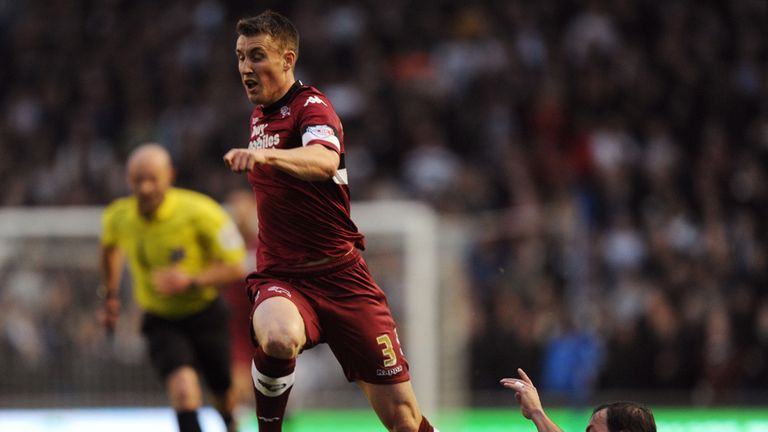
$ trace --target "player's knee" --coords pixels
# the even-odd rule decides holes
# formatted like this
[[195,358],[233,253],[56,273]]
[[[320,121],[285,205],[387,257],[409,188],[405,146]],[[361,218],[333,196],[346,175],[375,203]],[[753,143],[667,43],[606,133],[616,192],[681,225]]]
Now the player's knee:
[[303,345],[303,337],[293,332],[267,332],[265,336],[259,339],[259,343],[264,353],[272,357],[286,359],[295,358]]
[[273,357],[286,359],[296,357],[305,343],[305,338],[303,324],[300,320],[283,319],[279,320],[257,320],[254,318],[253,324],[258,344],[266,354]]

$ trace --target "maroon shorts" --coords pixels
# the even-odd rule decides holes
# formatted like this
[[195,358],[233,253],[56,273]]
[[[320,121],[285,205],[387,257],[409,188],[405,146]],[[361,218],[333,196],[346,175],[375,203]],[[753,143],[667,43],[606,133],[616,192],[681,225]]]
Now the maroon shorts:
[[359,380],[375,384],[393,384],[409,380],[408,364],[402,352],[391,313],[385,295],[372,278],[363,257],[355,250],[347,256],[322,267],[315,267],[305,272],[286,275],[252,273],[248,278],[248,291],[252,300],[251,321],[255,310],[263,300],[273,297],[284,297],[296,305],[304,321],[307,341],[303,349],[308,349],[320,343],[327,343],[339,362],[347,379],[351,381]]

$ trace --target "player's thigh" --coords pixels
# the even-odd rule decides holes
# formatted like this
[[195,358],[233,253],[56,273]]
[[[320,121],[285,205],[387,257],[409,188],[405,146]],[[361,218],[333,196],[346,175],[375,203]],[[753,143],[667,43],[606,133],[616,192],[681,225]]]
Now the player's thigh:
[[333,283],[337,286],[346,287],[346,291],[354,294],[323,298],[319,307],[326,341],[341,365],[345,375],[349,381],[362,381],[374,384],[394,384],[409,380],[408,362],[401,348],[394,321],[384,294],[362,268],[353,268],[337,276]]
[[248,288],[255,291],[254,304],[251,313],[251,330],[255,344],[262,347],[268,355],[285,356],[287,351],[291,351],[291,356],[295,355],[303,348],[310,348],[321,340],[321,331],[317,314],[305,296],[290,284],[284,281],[271,279],[254,283]]
[[421,420],[421,413],[412,387],[410,381],[393,384],[374,384],[361,381],[356,381],[370,402],[374,410],[384,425],[390,430],[416,430]]
[[262,302],[254,311],[252,322],[256,338],[260,345],[266,344],[271,340],[280,339],[284,337],[290,338],[296,341],[300,341],[302,346],[305,339],[304,333],[305,331],[303,321],[298,309],[293,302],[281,297],[273,297]]

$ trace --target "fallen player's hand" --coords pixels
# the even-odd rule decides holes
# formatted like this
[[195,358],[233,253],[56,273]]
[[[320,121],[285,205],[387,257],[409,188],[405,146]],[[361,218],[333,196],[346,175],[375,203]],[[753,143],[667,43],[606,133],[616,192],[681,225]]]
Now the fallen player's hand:
[[543,408],[536,388],[533,384],[531,380],[523,370],[519,368],[517,369],[520,379],[512,378],[503,378],[500,382],[504,387],[509,388],[515,391],[515,399],[519,402],[523,416],[530,420],[534,414],[538,412],[543,412]]

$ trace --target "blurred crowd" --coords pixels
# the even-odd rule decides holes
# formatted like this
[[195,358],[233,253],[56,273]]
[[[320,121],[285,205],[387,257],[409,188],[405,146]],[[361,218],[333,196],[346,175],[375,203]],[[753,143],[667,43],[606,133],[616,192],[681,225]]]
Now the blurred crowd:
[[701,403],[724,401],[768,387],[768,230],[768,137],[768,3],[764,0],[707,1],[673,0],[403,1],[218,1],[57,0],[22,2],[0,1],[0,182],[0,206],[100,205],[126,192],[123,167],[126,153],[141,141],[157,140],[169,148],[179,170],[177,183],[223,199],[245,181],[226,172],[221,159],[227,149],[246,144],[251,107],[239,82],[234,53],[235,19],[271,7],[290,16],[302,34],[296,77],[322,90],[332,100],[345,128],[353,200],[400,198],[425,200],[443,215],[471,220],[475,229],[465,259],[471,304],[469,381],[478,395],[498,387],[497,379],[522,366],[544,390],[586,397],[588,390],[625,389],[676,390]]

